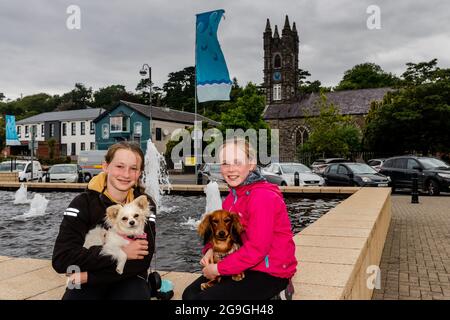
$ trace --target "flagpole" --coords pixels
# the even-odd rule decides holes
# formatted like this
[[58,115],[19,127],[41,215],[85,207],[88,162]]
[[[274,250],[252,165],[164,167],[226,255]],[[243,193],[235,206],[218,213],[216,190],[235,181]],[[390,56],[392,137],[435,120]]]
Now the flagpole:
[[[197,112],[197,57],[196,53],[197,45],[197,22],[196,20],[195,27],[195,33],[194,54],[195,63],[194,70],[194,82],[195,88],[194,93],[195,91],[194,108],[194,128],[193,132],[194,140],[194,147],[195,167],[195,179],[196,185],[198,180],[197,155],[197,138],[196,134]],[[196,19],[197,21],[197,16]]]

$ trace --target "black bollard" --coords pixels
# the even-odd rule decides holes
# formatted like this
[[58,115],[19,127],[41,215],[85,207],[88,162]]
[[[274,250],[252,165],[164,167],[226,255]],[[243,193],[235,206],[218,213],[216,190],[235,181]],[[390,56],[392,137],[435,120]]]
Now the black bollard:
[[296,172],[294,174],[294,184],[295,186],[299,186],[299,174],[300,173]]
[[203,183],[203,176],[202,172],[199,171],[197,174],[197,182],[196,180],[197,185],[202,185]]
[[412,188],[411,199],[411,203],[416,204],[420,203],[419,202],[418,185],[418,174],[416,173],[414,173],[412,179]]

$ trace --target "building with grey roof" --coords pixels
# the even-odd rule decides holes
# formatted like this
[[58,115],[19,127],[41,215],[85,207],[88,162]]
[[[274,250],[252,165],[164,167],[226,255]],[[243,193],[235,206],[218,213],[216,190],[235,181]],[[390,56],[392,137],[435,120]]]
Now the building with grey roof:
[[[264,44],[264,88],[266,96],[266,106],[263,117],[272,129],[279,129],[280,145],[279,155],[281,161],[296,161],[296,151],[309,137],[310,129],[305,120],[309,117],[319,116],[320,112],[318,104],[320,100],[320,93],[301,95],[298,90],[299,67],[298,63],[299,41],[295,23],[291,27],[287,15],[281,37],[279,36],[277,25],[273,34],[268,18],[266,28],[263,34]],[[325,93],[328,103],[332,103],[340,110],[341,114],[352,116],[356,125],[361,129],[364,124],[364,120],[369,111],[372,101],[381,101],[385,94],[394,89],[388,88],[376,88],[374,89],[366,89],[329,92]]]
[[22,145],[22,154],[27,151],[29,145],[32,139],[32,132],[34,132],[35,147],[37,156],[48,157],[49,153],[47,142],[52,139],[55,140],[55,157],[71,156],[76,157],[80,151],[87,150],[95,150],[95,127],[93,120],[106,110],[102,108],[89,108],[74,110],[47,112],[23,119],[16,122],[16,128],[19,140]]

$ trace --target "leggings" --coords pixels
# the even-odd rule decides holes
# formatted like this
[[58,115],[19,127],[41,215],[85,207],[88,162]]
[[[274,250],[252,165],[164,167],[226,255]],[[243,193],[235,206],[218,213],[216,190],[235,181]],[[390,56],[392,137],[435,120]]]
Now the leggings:
[[136,277],[129,278],[121,281],[106,285],[92,286],[82,284],[81,289],[66,289],[65,293],[62,298],[62,300],[150,300],[151,294],[147,281],[142,278],[136,276]]
[[275,277],[263,272],[253,271],[246,270],[245,273],[245,278],[240,281],[233,281],[230,276],[222,276],[220,282],[215,284],[214,286],[202,291],[200,287],[201,283],[209,281],[203,276],[200,277],[187,287],[184,291],[182,297],[183,300],[266,300],[270,299],[278,294],[288,286],[289,279]]

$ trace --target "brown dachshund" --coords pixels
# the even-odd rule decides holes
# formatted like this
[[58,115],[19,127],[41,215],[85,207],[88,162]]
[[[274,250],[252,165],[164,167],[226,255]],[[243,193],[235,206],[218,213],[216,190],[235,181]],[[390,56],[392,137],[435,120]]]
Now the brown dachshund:
[[[211,243],[213,251],[213,262],[216,263],[221,260],[226,256],[236,251],[242,245],[242,241],[240,235],[243,230],[243,228],[239,221],[239,217],[238,215],[225,210],[217,210],[205,215],[198,227],[198,233],[204,239],[204,244]],[[220,277],[201,284],[201,289],[204,290],[213,286],[216,282],[220,282]],[[245,277],[243,271],[241,274],[233,275],[232,280],[239,281]]]

